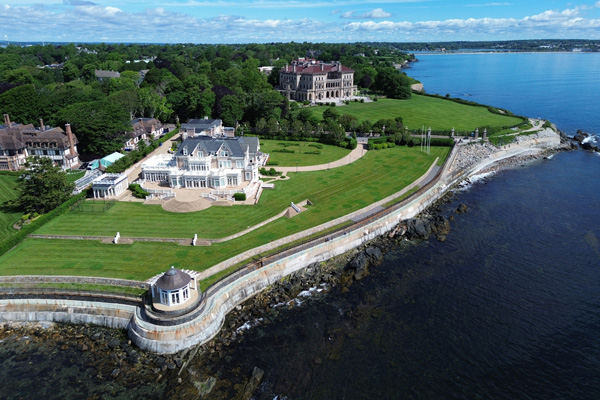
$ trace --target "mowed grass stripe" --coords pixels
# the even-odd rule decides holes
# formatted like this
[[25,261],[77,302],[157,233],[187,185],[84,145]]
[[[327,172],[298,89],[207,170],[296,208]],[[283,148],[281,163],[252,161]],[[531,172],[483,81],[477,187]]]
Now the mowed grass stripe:
[[[490,112],[486,107],[470,106],[443,99],[414,94],[409,100],[380,99],[376,102],[366,103],[353,103],[335,108],[341,115],[346,114],[354,116],[360,121],[369,120],[372,124],[380,119],[392,119],[402,116],[404,125],[413,130],[420,130],[424,125],[425,129],[430,127],[434,130],[449,130],[453,128],[458,131],[470,131],[481,126],[491,126],[495,127],[508,126],[514,126],[523,122],[520,118],[495,114]],[[310,107],[314,115],[321,119],[326,107]]]
[[[54,274],[108,276],[130,279],[147,279],[171,265],[198,270],[203,270],[244,251],[331,220],[354,211],[397,192],[425,173],[437,156],[445,160],[449,148],[432,148],[429,156],[414,148],[398,147],[379,151],[368,152],[365,157],[352,164],[332,170],[290,174],[290,180],[277,183],[276,190],[266,191],[261,202],[265,208],[274,207],[272,204],[289,205],[289,199],[300,201],[308,198],[316,203],[304,212],[292,218],[281,218],[259,229],[236,239],[206,247],[181,246],[168,243],[135,243],[131,245],[102,244],[95,241],[27,239],[15,249],[0,257],[0,274]],[[229,224],[248,223],[243,217],[244,207],[228,207],[223,209],[232,213],[228,218],[217,222],[224,230]],[[208,222],[199,217],[200,213],[186,214],[168,214],[179,222],[182,230],[189,224],[196,226],[203,225]],[[113,219],[114,230],[125,225],[134,225],[138,222],[134,219],[122,222]],[[145,227],[146,234],[161,229],[162,220]],[[88,217],[90,225],[94,223],[95,217]]]
[[[0,174],[0,204],[1,204],[9,200],[15,199],[17,196],[15,189],[17,186],[17,175]],[[19,212],[0,211],[0,240],[16,232],[12,226],[21,216]]]

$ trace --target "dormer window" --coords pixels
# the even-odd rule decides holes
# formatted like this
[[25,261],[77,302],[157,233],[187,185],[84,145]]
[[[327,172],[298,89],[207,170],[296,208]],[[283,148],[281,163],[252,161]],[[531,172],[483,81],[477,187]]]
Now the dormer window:
[[188,151],[187,147],[184,147],[182,151],[183,155],[187,156],[188,155]]

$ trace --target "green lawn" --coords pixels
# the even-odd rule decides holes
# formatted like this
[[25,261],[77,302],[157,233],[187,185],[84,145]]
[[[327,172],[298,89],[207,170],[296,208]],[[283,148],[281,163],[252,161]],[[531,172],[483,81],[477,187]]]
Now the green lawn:
[[[15,190],[17,183],[18,174],[0,174],[0,205],[6,201],[16,198],[17,194]],[[16,212],[5,211],[0,207],[0,241],[16,231],[12,227],[15,222],[21,217],[21,213]]]
[[181,246],[167,243],[135,243],[131,245],[102,244],[94,241],[27,239],[15,249],[0,257],[0,274],[56,274],[106,276],[133,279],[146,279],[164,270],[169,266],[202,270],[241,252],[333,219],[361,208],[398,191],[415,180],[427,170],[437,156],[444,160],[450,148],[433,147],[429,156],[415,148],[396,147],[390,149],[369,152],[361,159],[349,165],[330,170],[289,174],[290,180],[277,182],[275,190],[265,190],[258,206],[215,207],[195,213],[183,214],[167,213],[158,206],[147,206],[137,203],[118,203],[107,212],[90,213],[70,212],[48,223],[36,233],[79,235],[114,235],[117,230],[124,236],[158,236],[191,238],[195,232],[200,237],[220,237],[236,232],[273,215],[287,207],[291,201],[297,202],[308,198],[315,204],[293,218],[281,218],[259,229],[236,239],[206,247]]
[[[260,142],[261,151],[270,154],[269,161],[278,163],[273,166],[276,170],[278,166],[287,166],[291,167],[298,166],[307,166],[324,164],[341,159],[349,154],[351,150],[335,146],[310,142],[271,140],[261,139]],[[294,153],[284,153],[276,151],[283,149],[294,151]],[[318,151],[321,154],[313,154]]]
[[[336,107],[336,109],[341,115],[348,114],[356,117],[359,121],[368,120],[373,123],[380,119],[393,119],[399,116],[403,117],[403,123],[411,130],[417,130],[430,127],[434,130],[449,130],[453,128],[457,131],[470,131],[481,126],[492,126],[496,127],[517,125],[523,122],[521,118],[500,115],[489,112],[487,108],[460,104],[449,100],[413,94],[409,100],[381,99],[376,102],[366,103],[351,102],[347,105]],[[322,115],[327,107],[310,107],[315,115],[322,119]]]

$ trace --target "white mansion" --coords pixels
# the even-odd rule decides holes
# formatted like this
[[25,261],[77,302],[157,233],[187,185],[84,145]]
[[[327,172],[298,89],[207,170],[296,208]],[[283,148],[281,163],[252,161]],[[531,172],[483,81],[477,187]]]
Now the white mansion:
[[250,137],[216,138],[208,136],[187,137],[182,143],[174,155],[160,155],[154,156],[142,164],[142,178],[149,182],[167,182],[171,188],[211,188],[220,189],[239,186],[245,183],[253,183],[257,181],[259,176],[258,169],[266,162],[265,155],[260,152],[259,141],[257,137]]
[[357,93],[357,86],[353,83],[354,75],[354,71],[338,62],[330,63],[325,63],[311,59],[300,58],[294,61],[280,70],[279,92],[287,98],[291,100],[316,102],[331,99],[340,99],[354,97]]

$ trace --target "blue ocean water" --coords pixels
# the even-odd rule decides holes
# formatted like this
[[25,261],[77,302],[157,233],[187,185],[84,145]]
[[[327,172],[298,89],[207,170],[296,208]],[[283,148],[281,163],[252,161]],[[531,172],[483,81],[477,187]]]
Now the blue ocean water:
[[600,102],[600,53],[471,53],[469,54],[417,54],[418,62],[412,64],[411,68],[406,71],[408,75],[424,83],[425,91],[474,101],[510,110],[516,114],[531,117],[540,117],[555,122],[560,130],[572,135],[579,129],[593,133],[600,133],[600,119],[597,115],[597,106]]

